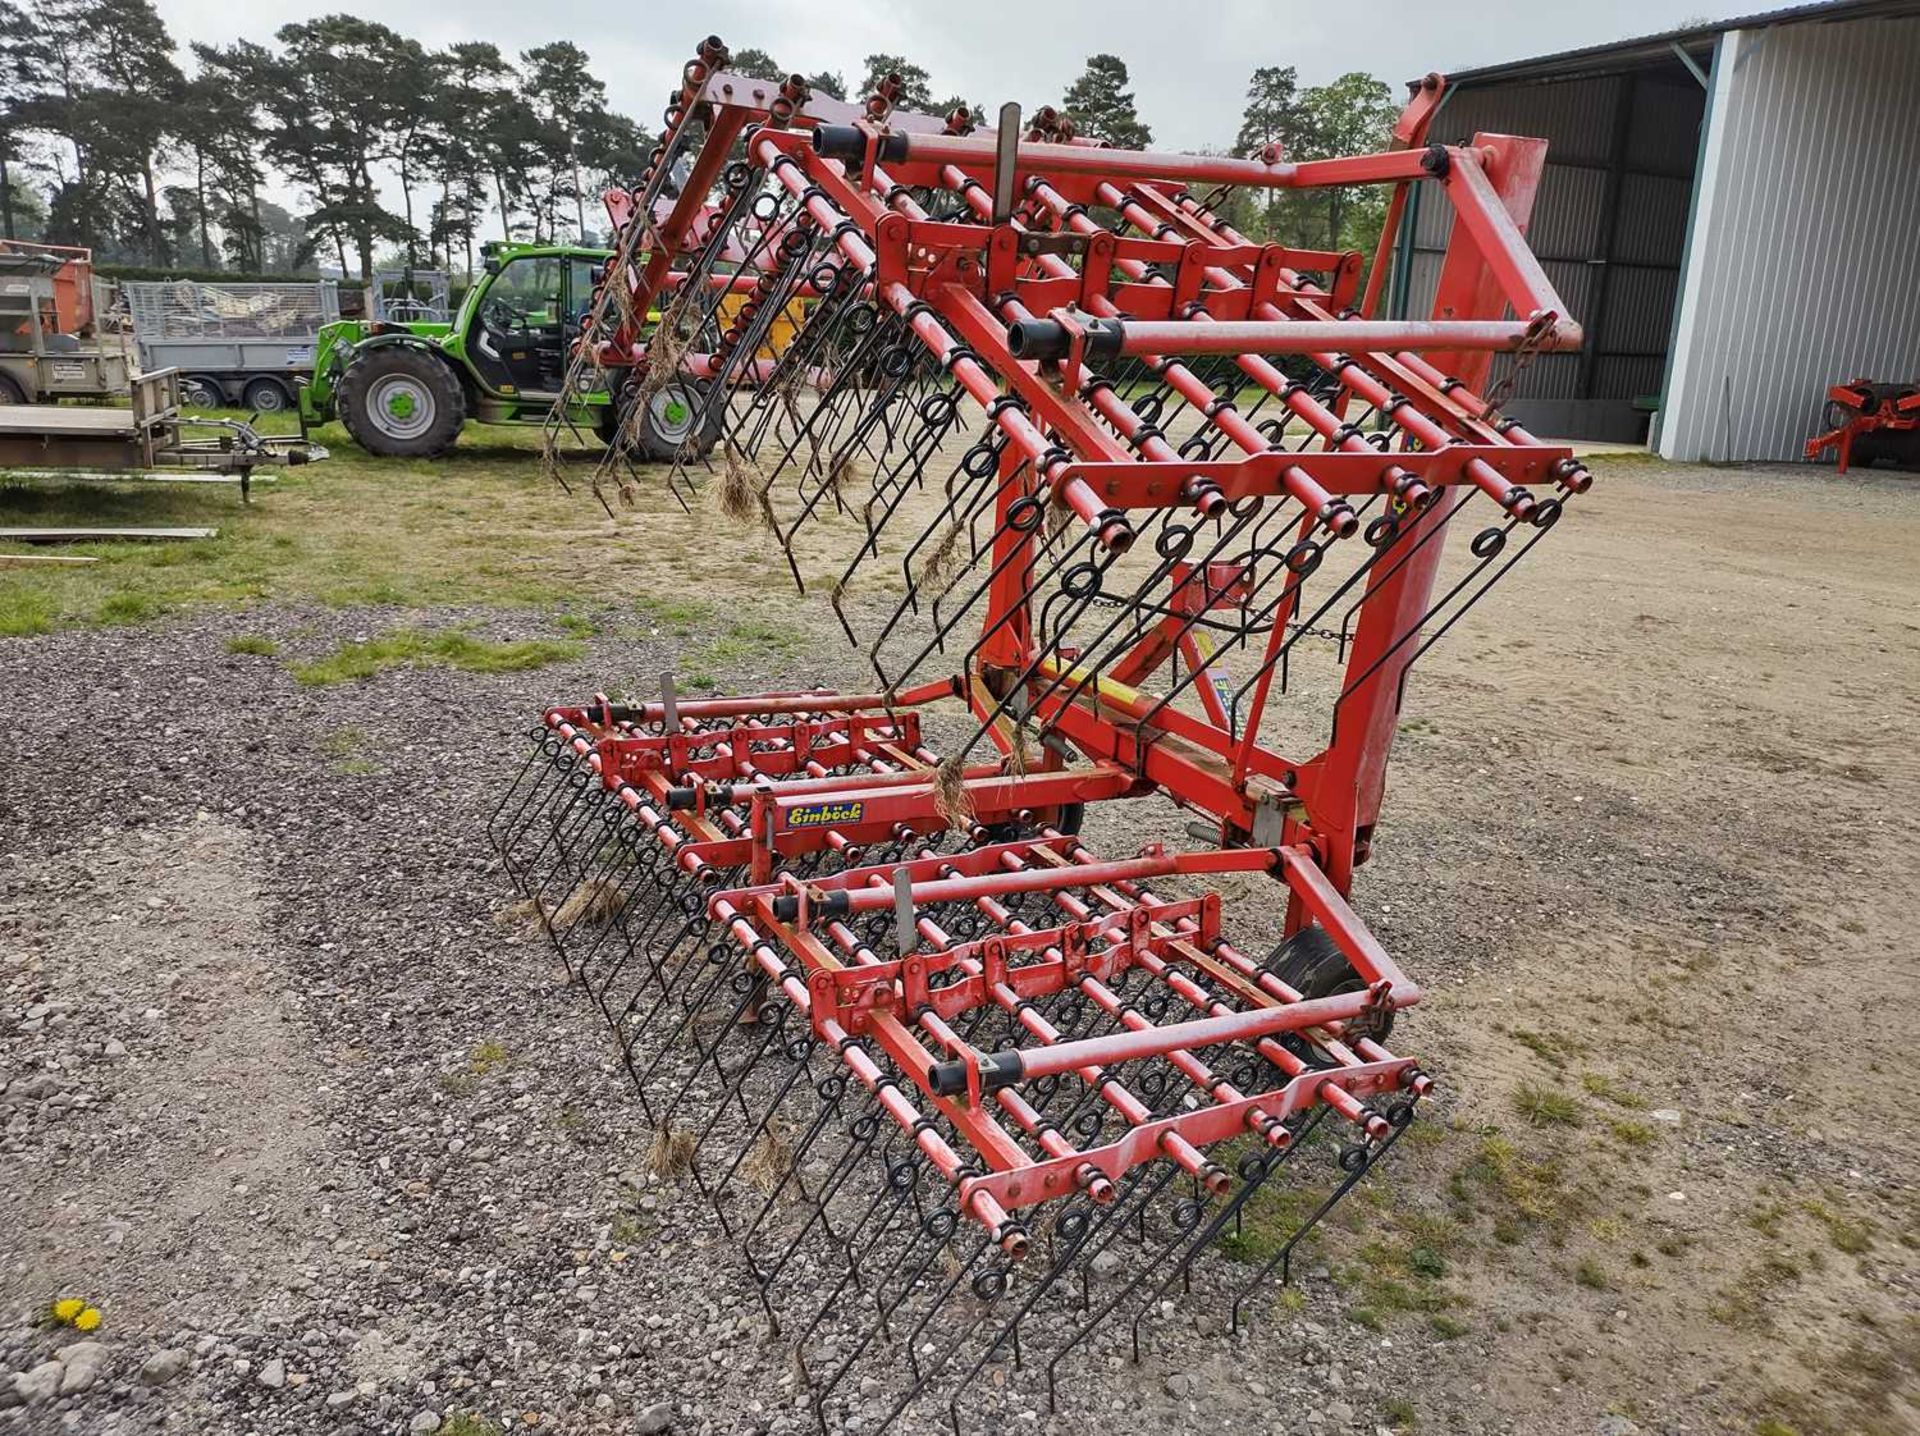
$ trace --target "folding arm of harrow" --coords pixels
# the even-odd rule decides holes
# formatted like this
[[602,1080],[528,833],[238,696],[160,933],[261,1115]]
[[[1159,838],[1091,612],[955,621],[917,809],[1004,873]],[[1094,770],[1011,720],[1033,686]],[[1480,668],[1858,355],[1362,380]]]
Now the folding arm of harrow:
[[[800,1065],[828,1064],[813,1134],[855,1093],[867,1094],[848,1141],[880,1151],[902,1201],[929,1174],[956,1218],[972,1217],[998,1259],[1028,1251],[1027,1208],[1124,1209],[1175,1175],[1236,1214],[1250,1197],[1227,1163],[1254,1188],[1322,1122],[1351,1131],[1356,1174],[1395,1138],[1430,1079],[1382,1045],[1394,1013],[1420,997],[1347,901],[1355,866],[1369,857],[1408,669],[1553,526],[1591,478],[1572,455],[1497,413],[1514,374],[1538,354],[1577,349],[1581,335],[1523,239],[1545,145],[1493,134],[1459,147],[1424,143],[1443,82],[1430,76],[1380,154],[1307,162],[1149,154],[1080,142],[1046,111],[1024,135],[896,111],[888,87],[856,107],[728,72],[717,40],[687,67],[646,180],[609,204],[622,238],[582,350],[626,377],[635,404],[669,381],[697,385],[703,408],[674,477],[717,469],[723,509],[769,530],[803,580],[793,535],[831,514],[853,521],[832,605],[875,674],[872,691],[583,705],[547,712],[526,783],[503,807],[495,837],[580,976],[600,993],[663,1131],[723,1077],[740,1116],[762,1056],[726,1063],[742,1043]],[[1431,318],[1379,319],[1380,255],[1362,297],[1363,257],[1254,242],[1221,218],[1229,192],[1391,185],[1385,255],[1412,185],[1435,190],[1456,215]],[[1215,883],[1224,874],[1266,875],[1286,894],[1288,942],[1264,960],[1236,945]],[[1198,847],[1102,858],[1091,843],[1124,829],[1118,806],[1156,796],[1183,810]],[[723,1213],[748,1149],[778,1125],[779,1095],[708,1189]],[[943,757],[926,746],[933,705],[967,714],[972,734]],[[719,994],[733,1007],[720,1037],[696,1035]],[[881,596],[857,584],[866,565],[898,566]],[[729,1126],[721,1104],[700,1125],[702,1144]],[[1443,570],[1449,530],[1476,529]],[[579,895],[615,892],[594,923]],[[749,1257],[771,1303],[769,1262]],[[791,1014],[805,1039],[774,1039]]]

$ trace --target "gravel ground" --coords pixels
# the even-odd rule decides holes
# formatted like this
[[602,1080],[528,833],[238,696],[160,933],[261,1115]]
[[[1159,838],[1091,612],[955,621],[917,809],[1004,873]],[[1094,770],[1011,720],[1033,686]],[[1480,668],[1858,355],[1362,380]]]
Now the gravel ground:
[[[579,661],[508,676],[405,669],[329,689],[293,685],[279,660],[227,653],[233,635],[269,633],[294,657],[407,622],[467,621],[498,638],[552,632],[538,615],[266,607],[0,644],[0,688],[15,719],[0,775],[0,1361],[0,1431],[459,1431],[466,1411],[518,1429],[716,1433],[813,1430],[785,1356],[696,1196],[646,1170],[649,1139],[611,1041],[540,935],[520,923],[483,829],[544,704],[673,665],[678,638],[596,638]],[[1151,1324],[1145,1361],[1106,1337],[1055,1415],[1025,1375],[1000,1371],[983,1429],[1087,1432],[1160,1427],[1370,1436],[1417,1406],[1423,1429],[1466,1432],[1750,1430],[1766,1374],[1871,1347],[1880,1377],[1799,1430],[1913,1430],[1912,1136],[1884,1130],[1884,1064],[1911,1050],[1913,834],[1895,815],[1920,796],[1920,774],[1896,735],[1920,716],[1911,558],[1920,515],[1912,489],[1874,480],[1813,495],[1812,478],[1632,469],[1570,541],[1566,572],[1527,579],[1510,608],[1420,678],[1425,727],[1404,735],[1381,856],[1359,892],[1382,937],[1434,991],[1402,1040],[1447,1078],[1439,1141],[1386,1180],[1440,1194],[1518,1083],[1597,1069],[1641,1088],[1653,1147],[1604,1146],[1593,1114],[1566,1157],[1599,1216],[1453,1266],[1470,1329],[1445,1335],[1412,1318],[1374,1329],[1328,1260],[1239,1339],[1220,1332],[1224,1263]],[[1704,1313],[1774,1248],[1753,1209],[1770,1192],[1791,1204],[1787,1233],[1817,1243],[1816,1200],[1856,1215],[1878,1239],[1763,1289],[1764,1324],[1714,1323]],[[52,1298],[91,1299],[105,1319],[86,1339],[40,1320]],[[820,676],[764,662],[723,678],[741,691]],[[1639,1273],[1624,1258],[1643,1236],[1689,1253]],[[1542,1066],[1540,1032],[1577,1031],[1579,1056]],[[1797,1058],[1850,1042],[1856,1063],[1814,1074]],[[1839,643],[1784,610],[1803,600],[1846,631]],[[1619,581],[1644,564],[1677,575],[1670,590]],[[1583,1252],[1613,1264],[1604,1285],[1575,1271]],[[1692,508],[1716,517],[1674,539],[1673,514]],[[1830,1012],[1804,1012],[1808,988],[1834,993]],[[1809,535],[1793,556],[1776,547],[1782,527]]]

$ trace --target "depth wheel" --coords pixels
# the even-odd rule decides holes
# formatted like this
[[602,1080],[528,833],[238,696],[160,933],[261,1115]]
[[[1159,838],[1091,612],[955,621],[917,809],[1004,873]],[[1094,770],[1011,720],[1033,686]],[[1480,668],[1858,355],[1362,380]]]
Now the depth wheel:
[[[1367,986],[1324,928],[1309,924],[1281,943],[1263,964],[1269,973],[1296,990],[1309,1000],[1363,991]],[[1352,1019],[1346,1024],[1349,1036],[1366,1037],[1384,1043],[1392,1031],[1394,1015],[1390,1010],[1381,1018]]]

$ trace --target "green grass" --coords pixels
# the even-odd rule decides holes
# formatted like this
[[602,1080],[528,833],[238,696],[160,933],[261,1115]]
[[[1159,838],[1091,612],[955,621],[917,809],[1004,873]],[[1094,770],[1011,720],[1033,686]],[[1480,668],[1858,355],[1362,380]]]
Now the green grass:
[[[96,563],[0,568],[0,635],[27,636],[99,624],[143,622],[183,607],[271,599],[333,606],[379,604],[421,608],[457,605],[601,612],[637,593],[666,596],[642,604],[642,613],[674,629],[699,622],[726,602],[677,597],[712,592],[715,575],[761,544],[760,533],[723,522],[703,503],[690,515],[643,470],[633,505],[612,524],[584,488],[600,450],[582,445],[563,463],[571,494],[542,473],[537,427],[471,426],[452,450],[435,460],[375,460],[330,424],[314,435],[331,453],[324,463],[284,471],[245,506],[227,486],[75,484],[30,479],[0,485],[0,511],[13,526],[204,526],[219,530],[214,538],[175,543],[105,542],[63,546],[60,553],[95,558]],[[260,421],[267,432],[294,432],[292,415],[272,415]]]
[[579,656],[579,644],[564,640],[487,641],[457,630],[432,633],[411,629],[399,629],[377,638],[346,644],[322,659],[288,665],[292,677],[300,684],[322,686],[362,679],[394,666],[426,667],[443,666],[472,672],[495,673],[526,670]]
[[440,1436],[502,1436],[502,1428],[490,1418],[468,1411],[447,1412],[439,1429]]
[[279,651],[278,641],[262,635],[246,634],[228,639],[224,646],[229,654],[272,657],[277,655]]
[[1608,1130],[1615,1140],[1630,1148],[1643,1148],[1651,1145],[1657,1140],[1657,1130],[1649,1124],[1637,1121],[1616,1119],[1608,1121]]
[[1581,1286],[1589,1289],[1603,1291],[1611,1290],[1613,1286],[1612,1279],[1601,1264],[1590,1257],[1579,1262],[1574,1273],[1575,1281]]
[[1528,1082],[1519,1084],[1511,1095],[1514,1108],[1532,1125],[1577,1127],[1582,1124],[1583,1117],[1579,1103],[1572,1095],[1551,1087]]
[[1582,1075],[1582,1087],[1588,1094],[1629,1110],[1641,1110],[1646,1104],[1644,1099],[1603,1074],[1589,1072]]
[[1416,1411],[1411,1402],[1404,1398],[1389,1398],[1382,1406],[1382,1420],[1393,1430],[1403,1432],[1411,1432],[1417,1429],[1418,1419]]

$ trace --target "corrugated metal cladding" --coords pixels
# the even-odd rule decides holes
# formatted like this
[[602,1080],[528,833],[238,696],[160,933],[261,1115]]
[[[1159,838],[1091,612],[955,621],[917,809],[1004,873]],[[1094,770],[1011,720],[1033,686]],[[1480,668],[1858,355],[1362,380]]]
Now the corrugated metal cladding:
[[1724,35],[1714,72],[1715,94],[1669,390],[1657,444],[1662,456],[1690,460],[1795,460],[1818,427],[1827,386],[1858,375],[1904,381],[1920,375],[1920,120],[1920,17],[1784,26]]
[[[1559,435],[1600,438],[1636,438],[1641,421],[1632,401],[1659,392],[1684,244],[1704,94],[1691,76],[1656,72],[1461,88],[1449,99],[1434,122],[1433,137],[1448,143],[1468,141],[1476,131],[1545,137],[1550,149],[1532,214],[1529,240],[1570,311],[1589,331],[1582,354],[1541,356],[1522,376],[1509,412]],[[1421,188],[1403,294],[1396,297],[1396,313],[1429,314],[1454,216],[1440,190]]]

